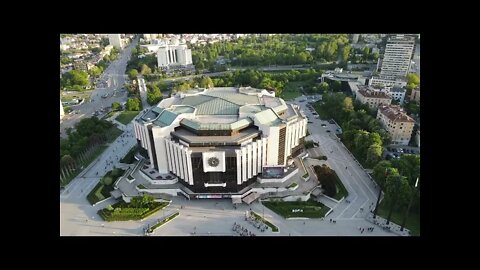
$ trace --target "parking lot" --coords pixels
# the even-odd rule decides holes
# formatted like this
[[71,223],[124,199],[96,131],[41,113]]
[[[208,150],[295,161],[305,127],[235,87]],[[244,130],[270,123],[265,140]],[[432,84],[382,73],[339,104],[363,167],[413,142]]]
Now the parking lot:
[[420,149],[419,147],[415,147],[400,145],[390,145],[386,147],[385,146],[383,157],[388,160],[397,159],[399,159],[402,155],[407,154],[414,154],[419,155],[420,153]]

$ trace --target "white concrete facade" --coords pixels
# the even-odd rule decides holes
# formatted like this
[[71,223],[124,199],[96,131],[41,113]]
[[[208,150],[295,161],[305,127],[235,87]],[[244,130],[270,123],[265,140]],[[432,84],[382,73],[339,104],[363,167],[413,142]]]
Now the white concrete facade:
[[383,60],[382,65],[380,76],[386,79],[394,79],[397,77],[405,77],[409,71],[415,43],[414,39],[410,37],[401,35],[397,35],[397,36],[390,38],[387,43]]
[[[239,103],[246,99],[250,102],[257,100],[263,105],[253,105],[263,108],[262,112],[245,110],[245,113],[240,113],[236,116],[227,115],[211,117],[218,117],[219,121],[238,121],[242,119],[251,119],[249,124],[238,128],[242,130],[249,130],[248,136],[242,135],[243,141],[230,145],[225,149],[221,146],[213,147],[208,144],[215,144],[215,139],[211,142],[206,141],[206,145],[191,145],[194,138],[186,139],[181,139],[179,131],[188,132],[185,125],[191,121],[215,121],[201,120],[206,116],[197,114],[199,109],[184,103],[184,98],[194,98],[200,94],[181,93],[171,98],[162,100],[156,107],[143,113],[133,123],[135,135],[141,147],[147,150],[151,168],[156,168],[159,173],[165,174],[172,173],[190,185],[194,185],[194,171],[192,165],[192,154],[205,153],[212,153],[216,152],[224,154],[223,158],[219,158],[220,162],[227,158],[236,157],[236,184],[240,185],[262,173],[264,166],[285,166],[289,157],[292,153],[292,149],[299,145],[302,138],[306,136],[307,126],[307,120],[296,105],[287,104],[274,97],[271,93],[264,90],[257,93],[239,94],[232,101]],[[285,130],[285,139],[284,143],[280,139],[281,130]],[[205,160],[202,160],[204,173],[210,173],[206,170]],[[259,99],[265,94],[269,94],[266,101]],[[210,93],[215,90],[203,90],[202,95]],[[256,113],[261,113],[266,110],[270,112],[257,117]],[[201,102],[205,97],[201,97],[197,102],[195,98],[191,103]],[[222,99],[209,101],[225,102],[221,92]],[[266,105],[274,107],[265,110]],[[213,105],[214,110],[221,105]],[[249,103],[241,106],[254,106]],[[208,139],[205,135],[201,135],[202,138]],[[218,172],[226,173],[226,169]],[[233,134],[232,137],[226,136],[226,138],[235,138]],[[206,107],[200,107],[203,111]],[[218,165],[212,165],[215,169]],[[169,118],[170,124],[166,123]]]
[[62,119],[64,115],[64,111],[63,106],[61,100],[60,101],[60,119]]
[[184,66],[193,64],[191,53],[191,49],[188,49],[184,43],[180,45],[176,46],[167,45],[159,46],[157,52],[157,63],[158,67],[167,67],[177,65]]
[[119,50],[123,49],[125,44],[124,43],[122,39],[120,34],[109,34],[108,36],[109,40],[109,44],[116,48],[121,49]]

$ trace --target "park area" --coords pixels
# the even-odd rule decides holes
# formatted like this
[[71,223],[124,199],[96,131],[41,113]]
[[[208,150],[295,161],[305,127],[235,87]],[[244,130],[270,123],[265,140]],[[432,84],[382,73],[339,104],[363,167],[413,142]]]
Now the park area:
[[311,199],[307,201],[294,201],[290,202],[280,201],[264,201],[262,202],[265,206],[281,216],[285,218],[296,218],[300,217],[309,218],[320,218],[324,217],[326,213],[331,209],[319,202],[318,202]]

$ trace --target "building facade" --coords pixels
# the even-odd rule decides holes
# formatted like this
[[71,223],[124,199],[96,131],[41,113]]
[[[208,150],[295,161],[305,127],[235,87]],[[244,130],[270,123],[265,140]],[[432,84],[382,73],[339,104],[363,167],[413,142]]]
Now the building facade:
[[87,62],[88,61],[78,59],[73,62],[73,69],[78,70],[84,71],[86,72],[92,69],[95,65],[93,63]]
[[417,86],[414,90],[413,88],[410,96],[410,100],[412,101],[413,100],[419,103],[420,103],[420,86]]
[[169,45],[159,46],[157,52],[157,63],[159,67],[167,68],[171,66],[183,66],[192,65],[192,60],[191,49],[187,49],[187,45],[183,44],[177,45]]
[[178,93],[173,97],[163,100],[156,106],[148,110],[134,122],[135,135],[140,146],[147,151],[151,168],[166,174],[174,174],[185,187],[196,193],[236,193],[255,182],[258,175],[265,177],[284,172],[289,158],[293,153],[302,147],[307,128],[307,119],[298,106],[286,103],[272,92],[263,89],[226,87],[220,88],[193,90],[186,93]]
[[389,79],[393,80],[398,77],[406,77],[407,74],[410,68],[411,61],[414,50],[415,43],[415,39],[410,36],[401,35],[397,35],[390,38],[387,42],[385,52],[383,57],[381,70],[380,77],[384,79]]
[[392,139],[392,144],[408,145],[409,141],[410,141],[413,129],[415,123],[414,119],[407,115],[400,106],[396,105],[381,105],[378,107],[377,118],[390,135]]
[[109,44],[121,50],[122,49],[124,48],[124,44],[120,34],[109,34],[108,36],[109,40]]
[[379,76],[372,76],[372,77],[369,81],[369,85],[382,85],[388,87],[398,86],[399,87],[404,87],[407,85],[407,81],[403,78],[398,77],[395,79],[386,79]]
[[357,85],[356,98],[356,100],[358,100],[363,104],[367,104],[370,108],[374,109],[378,108],[379,105],[384,104],[388,105],[391,104],[392,98],[391,96],[384,91],[380,91],[373,88],[369,86],[361,85]]
[[61,101],[60,99],[60,119],[62,119],[64,115],[64,111],[62,102]]

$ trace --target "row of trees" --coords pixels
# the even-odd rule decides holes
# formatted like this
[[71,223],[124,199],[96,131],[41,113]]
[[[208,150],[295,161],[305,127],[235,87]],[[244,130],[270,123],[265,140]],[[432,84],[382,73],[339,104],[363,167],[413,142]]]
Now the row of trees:
[[[373,168],[373,177],[385,193],[385,197],[384,199],[387,206],[389,206],[389,213],[387,219],[390,220],[393,211],[411,210],[414,212],[419,213],[420,209],[420,196],[419,187],[415,186],[420,175],[420,157],[417,155],[402,155],[399,160],[387,161],[381,161]],[[409,205],[410,204],[411,208],[407,209]]]
[[113,124],[107,121],[94,117],[82,119],[75,127],[76,129],[74,132],[71,128],[66,130],[69,138],[60,140],[60,184],[64,185],[68,183],[68,179],[70,179],[75,175],[82,164],[87,164],[92,156],[95,154],[99,146],[107,141],[108,137],[108,132],[113,126]]
[[175,83],[173,87],[174,91],[182,91],[194,88],[196,86],[201,88],[208,87],[223,87],[246,86],[271,90],[275,91],[277,96],[280,96],[285,86],[288,82],[299,81],[311,81],[313,86],[317,83],[315,81],[322,72],[312,69],[299,71],[295,70],[286,72],[274,73],[263,72],[258,70],[250,70],[227,72],[223,77],[213,78],[212,79],[207,76],[191,79],[187,81],[179,82]]
[[357,102],[353,102],[352,98],[346,96],[342,93],[336,93],[330,94],[324,93],[322,100],[322,104],[318,106],[319,111],[324,118],[332,118],[342,127],[343,133],[341,137],[343,142],[346,146],[364,166],[371,168],[377,164],[381,159],[383,151],[383,144],[390,144],[390,138],[387,132],[383,129],[378,120],[374,117],[374,113],[367,107]]
[[66,155],[69,155],[75,158],[88,146],[100,143],[106,139],[106,135],[109,129],[113,128],[113,124],[109,122],[104,120],[100,120],[96,117],[89,118],[85,118],[78,122],[75,127],[75,132],[71,128],[66,130],[68,137],[67,139],[60,139],[60,158]]

